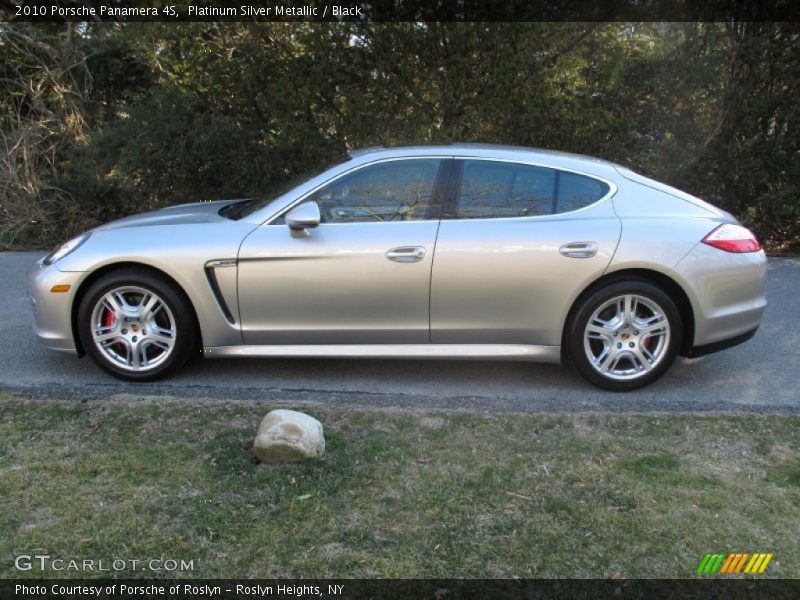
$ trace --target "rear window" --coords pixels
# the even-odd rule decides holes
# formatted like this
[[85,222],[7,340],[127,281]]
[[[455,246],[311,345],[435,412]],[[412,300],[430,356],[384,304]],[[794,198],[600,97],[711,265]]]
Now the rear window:
[[609,184],[593,178],[573,173],[560,171],[558,175],[558,192],[556,196],[556,202],[555,213],[561,213],[573,211],[590,205],[599,200],[609,192]]
[[461,189],[458,197],[456,215],[460,219],[479,218],[494,218],[528,216],[548,214],[552,211],[555,170],[540,167],[501,162],[466,160],[464,165]]
[[594,178],[550,168],[538,166],[498,161],[476,160],[464,160],[461,188],[456,201],[454,217],[458,219],[483,219],[549,215],[573,211],[591,205],[605,196],[609,190],[608,184]]

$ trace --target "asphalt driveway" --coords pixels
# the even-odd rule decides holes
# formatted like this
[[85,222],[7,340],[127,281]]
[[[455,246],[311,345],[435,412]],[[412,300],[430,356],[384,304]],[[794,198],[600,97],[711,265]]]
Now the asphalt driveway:
[[185,397],[216,397],[246,400],[259,399],[277,403],[323,403],[362,406],[405,407],[529,412],[548,411],[705,411],[800,412],[800,258],[770,258],[768,285],[768,310],[757,336],[743,345],[695,360],[679,359],[667,375],[649,388],[626,394],[615,394],[595,389],[565,367],[519,363],[434,361],[255,359],[200,361],[166,381],[149,384],[127,384],[99,371],[88,358],[80,359],[42,349],[31,332],[31,313],[24,292],[24,276],[29,265],[43,253],[0,252],[0,388],[39,395],[51,393],[87,398],[121,394],[165,395]]

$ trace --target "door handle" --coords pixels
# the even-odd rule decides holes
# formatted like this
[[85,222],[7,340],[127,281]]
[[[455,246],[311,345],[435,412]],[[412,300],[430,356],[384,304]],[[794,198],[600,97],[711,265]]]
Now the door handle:
[[405,263],[418,262],[424,258],[426,251],[424,247],[414,246],[406,246],[389,249],[385,254],[387,259],[397,262]]
[[599,248],[599,244],[595,242],[574,242],[563,245],[559,248],[559,251],[563,256],[575,258],[589,258],[595,256],[597,253]]

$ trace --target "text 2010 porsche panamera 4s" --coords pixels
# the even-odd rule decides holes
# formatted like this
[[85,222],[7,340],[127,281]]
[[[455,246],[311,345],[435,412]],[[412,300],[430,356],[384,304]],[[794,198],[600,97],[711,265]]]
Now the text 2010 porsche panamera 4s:
[[549,151],[479,145],[366,149],[276,197],[177,205],[108,223],[68,242],[32,266],[28,281],[37,337],[48,348],[91,356],[105,371],[127,380],[154,380],[180,367],[192,356],[441,358],[570,362],[591,383],[613,390],[629,390],[652,382],[666,371],[677,355],[696,356],[743,342],[755,333],[765,307],[766,257],[755,237],[727,213],[699,199],[605,161]]

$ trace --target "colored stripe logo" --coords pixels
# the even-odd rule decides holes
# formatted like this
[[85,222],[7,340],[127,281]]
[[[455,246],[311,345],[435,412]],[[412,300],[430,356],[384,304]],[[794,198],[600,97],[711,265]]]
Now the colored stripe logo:
[[739,553],[717,554],[707,553],[696,570],[697,574],[763,574],[767,566],[773,557],[774,553]]

